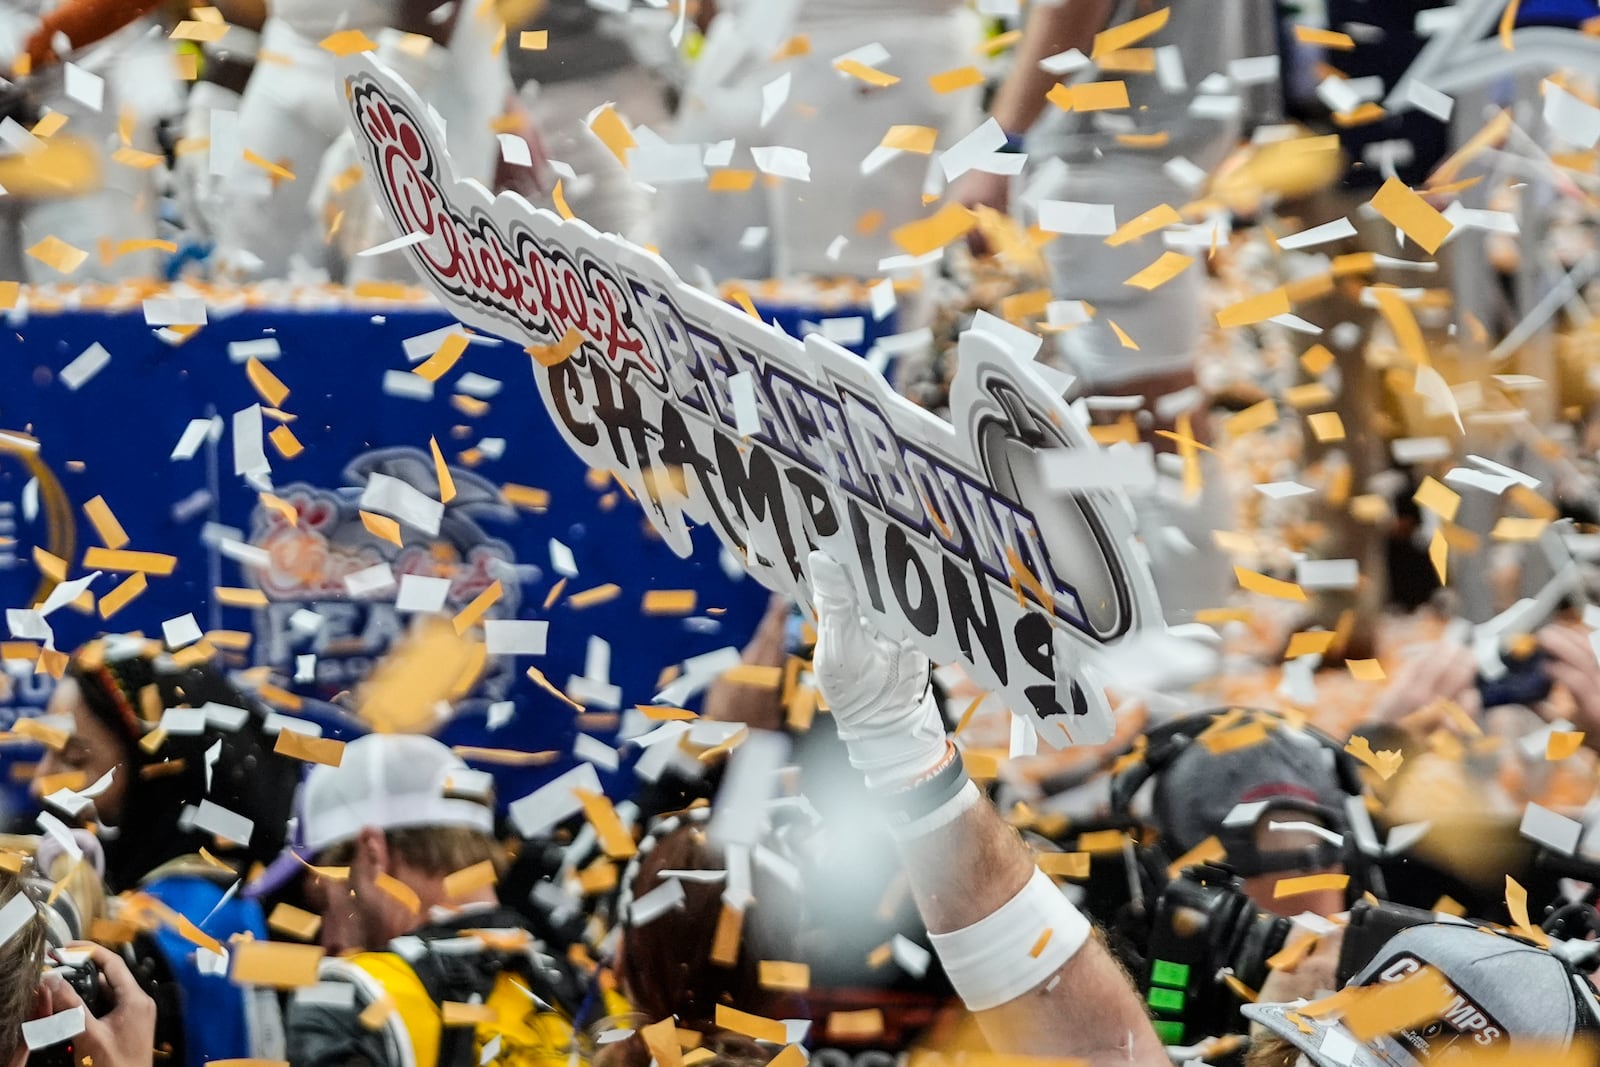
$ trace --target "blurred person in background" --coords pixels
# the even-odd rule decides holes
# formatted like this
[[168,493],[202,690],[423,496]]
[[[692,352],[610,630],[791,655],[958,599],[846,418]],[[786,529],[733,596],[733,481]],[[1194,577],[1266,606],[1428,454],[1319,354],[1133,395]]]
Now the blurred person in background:
[[[717,1009],[721,1005],[767,1018],[791,1018],[801,1014],[795,994],[762,984],[762,961],[802,960],[799,938],[807,906],[795,870],[774,853],[752,862],[752,900],[743,911],[736,952],[719,961],[716,947],[729,859],[727,850],[708,838],[705,808],[665,817],[646,836],[624,876],[619,938],[613,962],[621,993],[642,1026],[673,1018],[677,1027],[700,1032],[702,1045],[725,1062],[765,1063],[773,1054],[753,1041],[718,1024]],[[652,1053],[642,1038],[636,1036],[605,1046],[595,1060],[597,1067],[648,1067]],[[724,872],[724,878],[708,881],[681,879],[682,903],[663,911],[649,903],[650,894],[665,887],[677,872]]]
[[[185,917],[222,942],[234,934],[267,937],[261,906],[231,891],[250,866],[280,852],[300,766],[275,752],[266,730],[267,713],[210,661],[181,666],[154,641],[118,634],[86,644],[74,653],[48,708],[48,718],[62,724],[67,736],[61,747],[48,752],[35,773],[34,792],[47,807],[76,820],[93,813],[108,888],[128,895],[122,906],[135,911],[166,908]],[[134,951],[157,978],[162,1040],[177,1063],[197,1067],[214,1060],[265,1055],[281,1058],[282,1030],[272,992],[233,985],[224,975],[200,970],[193,944],[166,923],[136,941]],[[245,821],[246,843],[220,840],[217,810]]]
[[[705,180],[663,183],[654,198],[661,255],[689,282],[812,276],[879,277],[881,260],[906,254],[889,236],[897,227],[926,216],[923,195],[938,168],[932,156],[902,150],[863,173],[863,164],[894,126],[931,127],[942,149],[970,133],[981,117],[975,87],[941,94],[928,85],[930,76],[971,64],[982,34],[979,21],[963,0],[804,0],[775,4],[745,0],[701,4],[700,17],[707,27],[704,47],[693,63],[670,141],[707,147],[732,140],[728,168],[755,172],[753,184],[741,191],[712,191]],[[800,151],[808,177],[763,175],[753,151],[768,146]],[[879,87],[834,68],[834,60],[859,53],[858,63],[899,80]],[[932,310],[918,312],[904,296],[898,319],[901,331],[924,325]],[[764,96],[784,99],[763,123]]]
[[[535,204],[554,211],[555,180],[562,181],[562,195],[572,213],[601,232],[616,233],[638,244],[652,244],[651,196],[629,177],[625,167],[588,126],[587,116],[609,102],[631,123],[660,128],[669,119],[667,74],[643,47],[647,33],[665,42],[669,26],[650,23],[647,12],[633,10],[625,14],[603,11],[586,0],[546,0],[507,33],[509,69],[522,101],[538,129],[548,158],[571,169],[573,177],[552,172],[543,176],[539,189],[524,194]],[[542,47],[514,47],[525,33],[544,34]]]
[[[988,108],[1016,151],[1025,151],[1028,159],[1015,205],[1011,177],[977,171],[965,175],[954,194],[965,203],[1005,210],[1019,207],[1030,223],[1036,221],[1042,201],[1064,201],[1110,209],[1117,228],[1162,205],[1178,210],[1202,194],[1204,181],[1239,141],[1244,105],[1237,85],[1208,100],[1197,89],[1209,75],[1228,75],[1230,61],[1272,52],[1273,20],[1245,18],[1259,0],[1175,0],[1167,6],[1122,0],[1065,0],[1056,4],[1032,4],[1009,71]],[[1059,353],[1086,394],[1141,395],[1150,411],[1158,398],[1195,387],[1196,343],[1210,323],[1203,304],[1204,264],[1195,262],[1156,289],[1127,284],[1167,252],[1160,230],[1114,247],[1105,243],[1109,232],[1099,225],[1053,237],[1043,248],[1056,298],[1092,304],[1094,315],[1059,336]],[[1126,107],[1066,111],[1046,98],[1057,85],[1121,80],[1129,102]],[[1090,61],[1099,36],[1142,18],[1160,19],[1160,27]],[[1169,428],[1178,414],[1202,408],[1196,393],[1180,410],[1165,410],[1158,421]],[[1260,51],[1252,51],[1251,36],[1262,36]],[[1063,61],[1072,49],[1082,54],[1076,62]]]
[[290,179],[241,162],[214,185],[220,195],[216,270],[232,278],[283,278],[296,259],[313,270],[329,261],[323,246],[335,238],[353,279],[406,269],[398,256],[395,265],[349,259],[354,252],[389,239],[363,185],[352,180],[349,168],[358,161],[346,129],[345,103],[334,73],[335,56],[320,43],[335,33],[360,31],[377,44],[376,55],[437,109],[446,124],[448,145],[459,175],[492,185],[502,162],[494,125],[513,100],[505,56],[495,42],[503,27],[493,5],[436,3],[431,0],[357,0],[331,4],[308,0],[276,0],[261,31],[260,51],[273,54],[275,62],[256,64],[238,104],[238,144],[294,175]]
[[[501,1024],[494,1046],[519,1063],[565,1064],[579,1045],[572,1021],[579,1005],[579,989],[564,964],[547,956],[516,911],[499,906],[494,885],[505,857],[493,834],[492,783],[487,774],[471,770],[442,743],[421,735],[375,734],[348,743],[338,767],[318,765],[306,781],[302,812],[304,847],[311,857],[310,892],[322,912],[321,941],[330,954],[322,963],[321,981],[354,987],[348,1000],[294,996],[287,1015],[288,1060],[292,1067],[330,1067],[359,1061],[376,1067],[434,1063],[442,1067],[473,1067],[494,1060],[495,1052],[482,1055],[482,1027],[441,1026],[442,1004],[485,1004]],[[363,1011],[387,997],[397,1006],[375,1027],[362,1026]],[[471,871],[488,872],[453,892],[450,876]],[[539,1007],[528,1011],[530,991]]]
[[[32,151],[19,151],[8,144],[0,153],[0,187],[8,191],[0,201],[0,276],[38,283],[116,281],[155,274],[155,252],[125,245],[157,238],[157,168],[113,160],[113,152],[124,147],[149,155],[159,152],[155,123],[180,109],[183,91],[172,45],[146,15],[158,5],[152,0],[67,0],[53,5],[33,0],[10,0],[0,6],[0,74],[17,79],[16,89],[0,93],[0,121],[9,116],[29,128],[47,112],[60,112],[67,122]],[[89,255],[72,269],[23,253],[51,236]],[[76,61],[99,86],[67,93],[61,61]]]

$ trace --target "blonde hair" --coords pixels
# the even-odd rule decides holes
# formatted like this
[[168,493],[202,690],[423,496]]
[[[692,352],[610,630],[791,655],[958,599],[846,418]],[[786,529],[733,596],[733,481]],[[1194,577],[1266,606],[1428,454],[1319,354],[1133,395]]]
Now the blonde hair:
[[[21,1041],[21,1025],[31,1015],[43,969],[46,939],[44,922],[37,916],[0,947],[0,972],[12,976],[0,984],[0,1064],[9,1063],[17,1052]],[[0,870],[0,908],[25,891],[22,880],[11,872]]]
[[[384,831],[390,852],[408,865],[430,876],[442,877],[486,861],[493,863],[497,872],[503,872],[505,853],[499,843],[480,831],[463,827],[408,827]],[[319,857],[320,864],[330,866],[343,866],[348,864],[355,854],[355,841],[346,841],[329,847]]]

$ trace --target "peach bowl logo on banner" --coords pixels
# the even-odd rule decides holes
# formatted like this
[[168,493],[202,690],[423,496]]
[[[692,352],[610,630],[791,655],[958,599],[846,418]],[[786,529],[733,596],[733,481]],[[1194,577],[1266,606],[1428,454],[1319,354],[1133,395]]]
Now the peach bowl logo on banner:
[[375,60],[358,54],[341,61],[350,122],[375,196],[400,235],[421,235],[405,250],[423,280],[462,322],[524,343],[548,416],[585,463],[617,474],[673,549],[689,554],[692,525],[708,525],[761,584],[808,604],[807,553],[821,547],[851,571],[864,612],[883,632],[915,642],[936,663],[961,663],[976,682],[1031,718],[1042,740],[1054,746],[1105,741],[1113,727],[1095,660],[1142,629],[1162,627],[1160,609],[1125,494],[1111,489],[1070,492],[1046,487],[1039,460],[1055,450],[1098,448],[1043,375],[1004,338],[974,328],[961,337],[949,422],[901,397],[863,360],[817,335],[797,340],[680,281],[664,260],[637,246],[455,176],[437,122],[411,89]]

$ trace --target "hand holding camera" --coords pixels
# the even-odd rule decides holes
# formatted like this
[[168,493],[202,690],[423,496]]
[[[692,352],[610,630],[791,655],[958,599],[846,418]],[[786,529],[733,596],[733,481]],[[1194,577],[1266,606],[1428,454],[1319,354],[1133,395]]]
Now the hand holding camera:
[[155,1002],[139,986],[127,964],[115,953],[99,945],[76,943],[71,947],[88,951],[93,967],[77,968],[75,973],[86,980],[73,980],[54,972],[47,972],[39,988],[38,1011],[41,1018],[77,1007],[85,1008],[85,1030],[70,1041],[73,1063],[82,1064],[87,1057],[96,1067],[148,1067],[153,1063],[156,1017]]

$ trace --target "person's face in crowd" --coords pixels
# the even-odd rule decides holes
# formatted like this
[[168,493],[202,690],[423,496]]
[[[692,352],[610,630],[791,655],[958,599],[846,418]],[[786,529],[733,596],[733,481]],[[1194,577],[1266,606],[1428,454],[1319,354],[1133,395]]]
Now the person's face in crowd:
[[[1274,899],[1275,886],[1281,879],[1306,875],[1344,873],[1343,866],[1336,866],[1314,870],[1271,872],[1242,879],[1245,893],[1257,907],[1271,914],[1289,917],[1309,912],[1326,917],[1345,910],[1346,900],[1344,890],[1328,889]],[[1305,830],[1273,830],[1270,819],[1263,819],[1256,829],[1256,846],[1263,851],[1295,850],[1316,846],[1321,840]],[[1308,816],[1297,816],[1295,821],[1318,821]]]
[[397,870],[383,831],[367,826],[352,844],[318,859],[318,865],[348,866],[348,877],[342,880],[313,876],[312,900],[321,905],[323,921],[320,937],[325,950],[335,953],[351,949],[377,950],[416,927],[421,918],[396,892],[382,884],[392,880],[405,883],[407,871]]
[[[37,768],[32,788],[34,796],[42,799],[44,779],[51,775],[72,772],[82,772],[81,787],[91,786],[110,770],[126,762],[129,757],[116,735],[90,711],[75,680],[66,676],[58,684],[47,707],[47,715],[73,719],[72,735],[61,750],[48,752]],[[113,775],[110,786],[94,800],[94,809],[100,821],[114,825],[119,822],[127,789],[127,775],[124,768]]]

